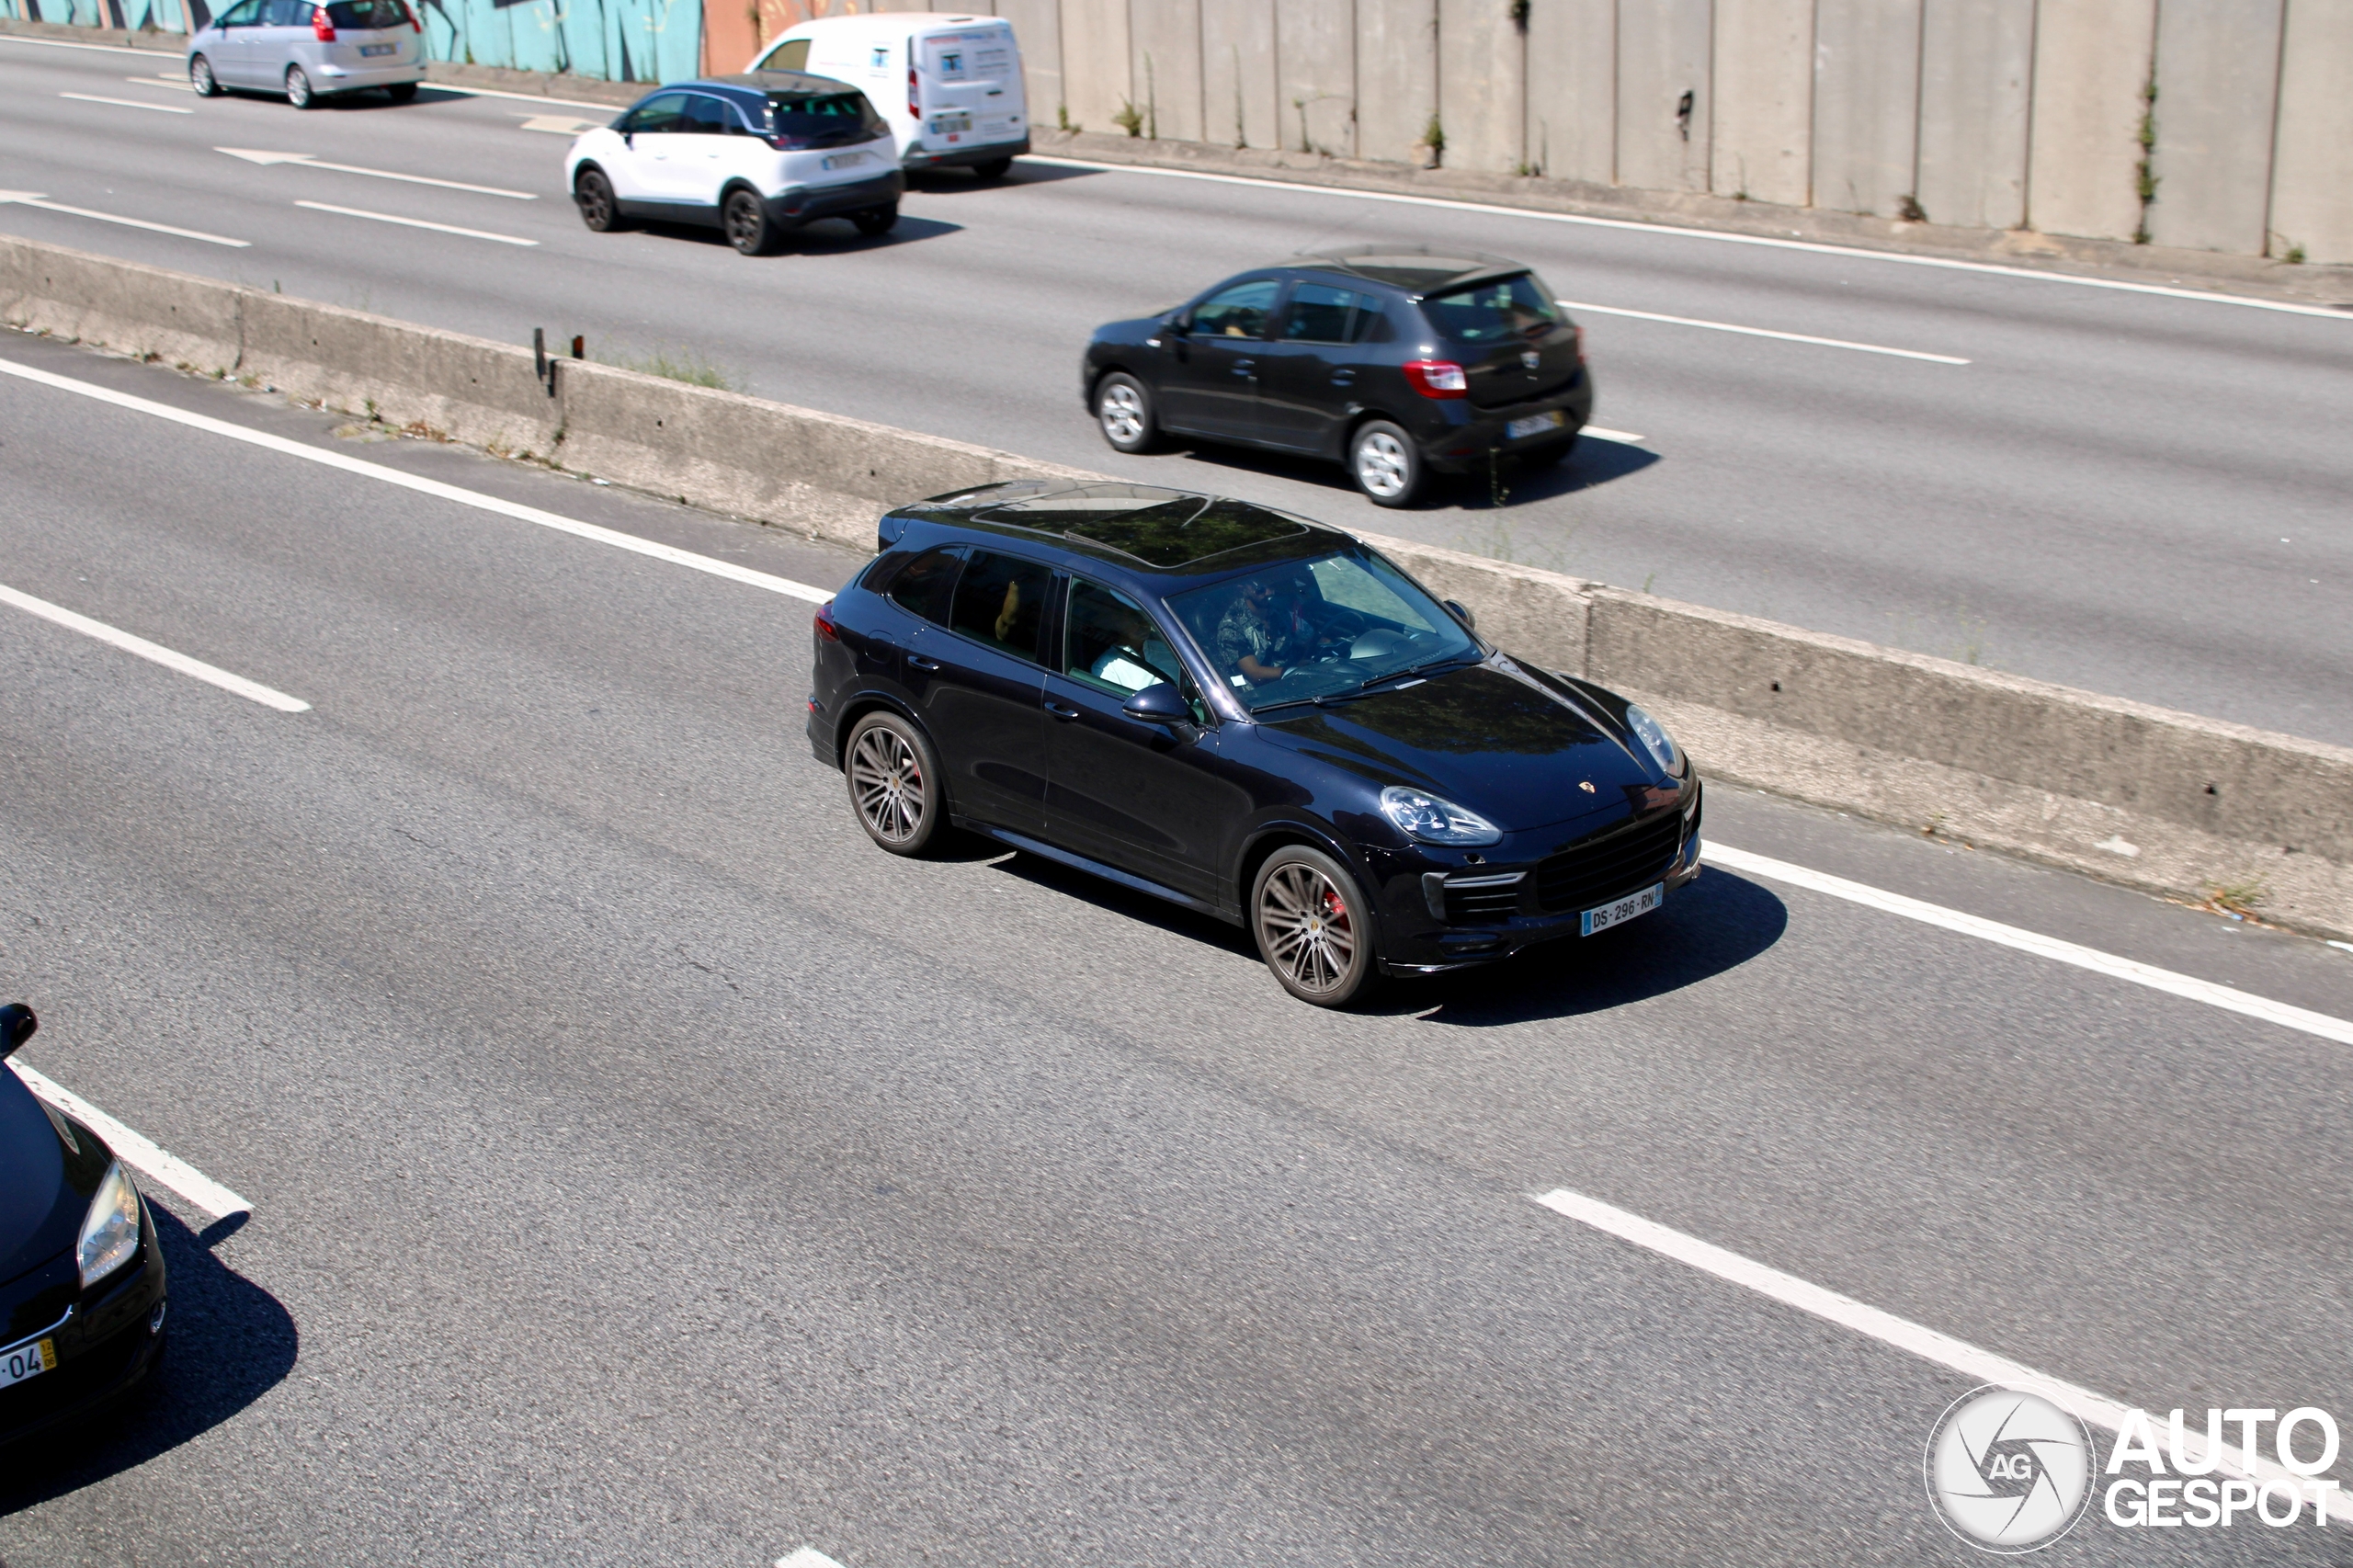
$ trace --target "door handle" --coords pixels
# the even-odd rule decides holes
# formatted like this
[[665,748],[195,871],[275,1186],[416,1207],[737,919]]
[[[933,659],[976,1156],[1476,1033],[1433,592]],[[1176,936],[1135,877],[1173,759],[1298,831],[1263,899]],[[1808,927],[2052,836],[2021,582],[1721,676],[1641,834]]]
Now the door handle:
[[1047,710],[1059,720],[1071,721],[1079,717],[1079,711],[1075,707],[1049,699],[1044,700],[1043,705]]
[[1238,376],[1248,376],[1253,373],[1256,361],[1248,358],[1235,360],[1233,367],[1233,373]]
[[1355,373],[1352,369],[1341,369],[1334,372],[1330,381],[1336,386],[1347,386],[1352,384]]
[[939,662],[914,653],[909,653],[906,656],[906,662],[912,667],[919,670],[931,671],[940,668]]

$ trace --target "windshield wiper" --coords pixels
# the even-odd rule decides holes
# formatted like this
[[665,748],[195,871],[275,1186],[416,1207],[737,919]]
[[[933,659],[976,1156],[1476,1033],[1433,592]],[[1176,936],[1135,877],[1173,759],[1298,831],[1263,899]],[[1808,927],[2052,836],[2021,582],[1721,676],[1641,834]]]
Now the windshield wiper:
[[1375,686],[1387,682],[1423,675],[1444,666],[1460,665],[1468,657],[1483,657],[1474,653],[1471,654],[1460,653],[1443,656],[1392,672],[1368,677],[1358,685],[1354,694],[1361,694]]

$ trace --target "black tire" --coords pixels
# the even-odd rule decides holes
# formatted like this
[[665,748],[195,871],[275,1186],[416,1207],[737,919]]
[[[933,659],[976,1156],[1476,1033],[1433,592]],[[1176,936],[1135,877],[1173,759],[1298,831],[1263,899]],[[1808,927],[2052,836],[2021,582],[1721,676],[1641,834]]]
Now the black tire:
[[1518,454],[1519,460],[1529,467],[1549,467],[1563,464],[1573,455],[1578,446],[1578,437],[1573,435],[1564,440],[1525,450]]
[[781,232],[769,215],[766,203],[751,188],[738,187],[725,195],[722,204],[722,227],[728,240],[740,254],[752,257],[774,253]]
[[1340,1007],[1361,996],[1380,974],[1369,904],[1353,877],[1332,857],[1302,844],[1279,847],[1261,867],[1253,883],[1250,906],[1253,934],[1272,974],[1290,995],[1317,1006]]
[[920,729],[895,713],[879,710],[858,721],[845,750],[845,772],[853,810],[861,825],[877,845],[892,854],[919,857],[938,838],[946,820],[942,773],[935,751]]
[[1426,472],[1415,439],[1398,425],[1376,418],[1358,427],[1350,439],[1347,464],[1350,476],[1359,490],[1377,506],[1394,508],[1411,506],[1422,490]]
[[889,204],[855,212],[850,215],[853,222],[861,234],[870,237],[879,236],[891,231],[899,221],[899,208],[896,200]]
[[321,101],[307,75],[298,64],[288,68],[283,80],[285,93],[290,106],[297,109],[310,109]]
[[604,233],[615,232],[625,227],[615,193],[608,178],[601,170],[591,167],[582,170],[575,182],[574,199],[585,223],[592,232]]
[[383,90],[393,104],[405,104],[413,101],[417,95],[418,84],[412,82],[391,85]]
[[984,183],[996,181],[1004,177],[1011,169],[1015,159],[1009,156],[988,160],[972,165],[973,173],[978,180]]
[[223,91],[217,80],[207,57],[199,54],[191,58],[188,68],[191,89],[199,97],[213,97],[222,96]]
[[1137,454],[1151,451],[1159,442],[1155,401],[1149,387],[1126,372],[1114,372],[1102,378],[1095,389],[1093,403],[1098,427],[1108,443],[1123,453]]

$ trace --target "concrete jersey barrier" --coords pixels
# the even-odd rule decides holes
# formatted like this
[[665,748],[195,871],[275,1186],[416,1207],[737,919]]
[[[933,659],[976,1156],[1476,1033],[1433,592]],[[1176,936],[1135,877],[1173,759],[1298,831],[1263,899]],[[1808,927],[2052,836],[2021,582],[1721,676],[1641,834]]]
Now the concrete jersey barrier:
[[[2353,751],[1656,597],[1414,541],[1360,534],[1434,589],[1473,608],[1483,631],[1520,657],[1635,694],[1667,720],[1711,775],[2199,902],[2225,888],[2282,925],[2353,937]],[[584,361],[555,360],[544,381],[532,350],[28,241],[0,238],[0,321],[286,392],[291,397],[869,550],[878,512],[909,499],[1014,479],[1103,477],[973,445]]]

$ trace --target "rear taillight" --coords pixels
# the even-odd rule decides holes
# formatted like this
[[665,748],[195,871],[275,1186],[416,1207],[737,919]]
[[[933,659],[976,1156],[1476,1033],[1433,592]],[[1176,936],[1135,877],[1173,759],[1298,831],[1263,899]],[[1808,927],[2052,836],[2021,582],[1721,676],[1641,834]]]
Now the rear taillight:
[[312,19],[314,39],[323,42],[335,41],[336,32],[325,8],[321,6],[314,8]]
[[1417,360],[1404,363],[1402,368],[1410,384],[1422,395],[1435,399],[1461,398],[1467,394],[1467,379],[1463,368],[1458,363],[1440,360]]
[[917,69],[911,60],[907,74],[907,90],[908,112],[911,118],[920,120],[922,114],[920,104],[920,85]]
[[404,4],[404,9],[410,24],[415,32],[421,35],[423,31],[421,18],[415,9]]
[[816,610],[813,619],[814,631],[818,638],[826,642],[838,642],[840,634],[832,615],[832,600],[827,600]]

